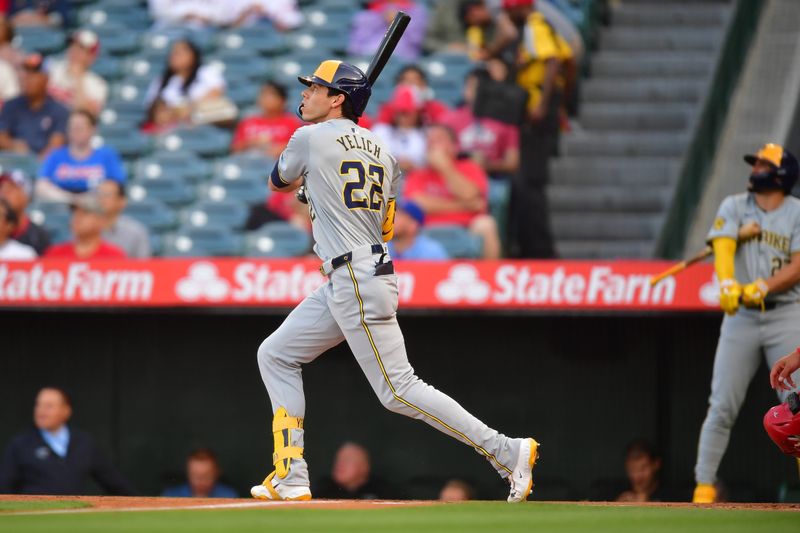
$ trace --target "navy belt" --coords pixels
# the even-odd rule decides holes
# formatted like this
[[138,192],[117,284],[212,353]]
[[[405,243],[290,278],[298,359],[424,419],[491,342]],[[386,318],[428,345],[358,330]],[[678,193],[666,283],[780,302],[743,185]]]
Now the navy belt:
[[369,255],[375,255],[379,254],[384,255],[388,255],[388,247],[384,244],[371,244],[354,250],[333,258],[323,263],[320,267],[320,271],[323,275],[328,276],[335,270],[353,261]]

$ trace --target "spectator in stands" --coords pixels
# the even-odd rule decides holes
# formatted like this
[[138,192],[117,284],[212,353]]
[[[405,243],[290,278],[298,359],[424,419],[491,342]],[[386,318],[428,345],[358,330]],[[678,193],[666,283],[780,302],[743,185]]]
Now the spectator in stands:
[[489,74],[485,69],[481,68],[472,71],[465,79],[463,94],[464,101],[463,105],[444,116],[442,122],[453,129],[458,137],[460,149],[470,155],[491,178],[509,178],[517,173],[519,166],[520,153],[519,148],[519,131],[517,127],[486,117],[476,118],[472,111],[480,80],[489,78]]
[[6,16],[0,15],[0,60],[6,61],[13,67],[15,71],[19,71],[22,67],[24,56],[23,52],[12,43],[15,35],[13,25]]
[[428,150],[426,167],[411,172],[408,176],[403,193],[405,198],[419,205],[424,212],[427,225],[451,224],[460,225],[483,239],[483,259],[497,259],[500,255],[501,247],[496,220],[487,212],[488,178],[480,166],[469,158],[459,158],[457,139],[452,129],[443,125],[433,125],[428,128],[427,138]]
[[68,202],[71,196],[67,193],[81,193],[95,190],[103,180],[113,180],[124,184],[126,180],[126,173],[118,153],[113,148],[104,145],[96,148],[92,148],[92,139],[96,132],[96,117],[84,109],[71,112],[68,123],[68,145],[52,151],[41,165],[36,186],[36,196],[38,200]]
[[429,53],[444,51],[466,52],[465,33],[459,16],[461,7],[466,2],[463,0],[438,0],[435,4],[426,31],[423,43],[423,49]]
[[448,260],[448,254],[439,242],[425,235],[420,233],[425,221],[425,215],[422,209],[412,201],[399,200],[397,207],[394,228],[394,236],[388,244],[391,257],[396,260]]
[[30,246],[41,256],[50,244],[50,237],[45,229],[31,221],[26,212],[32,191],[32,182],[21,169],[10,169],[6,170],[0,169],[0,198],[7,202],[16,215],[17,225],[11,236],[17,241]]
[[226,3],[231,14],[232,20],[229,25],[234,27],[251,26],[263,21],[270,21],[272,26],[280,31],[286,31],[298,28],[303,22],[304,18],[298,7],[296,0],[230,0]]
[[0,59],[0,106],[1,108],[4,102],[18,96],[20,91],[18,78],[16,72],[11,64],[4,60]]
[[497,56],[512,60],[517,69],[517,83],[529,93],[527,122],[521,128],[520,145],[521,156],[520,171],[512,184],[509,224],[510,232],[510,246],[513,255],[529,258],[546,258],[554,256],[554,251],[545,188],[549,180],[548,159],[556,148],[559,125],[559,108],[560,96],[557,89],[556,81],[560,68],[562,53],[557,35],[547,23],[542,15],[534,10],[534,0],[503,0],[504,11],[498,19],[498,37],[508,44]]
[[88,494],[84,483],[90,476],[108,492],[118,495],[131,495],[135,493],[135,489],[106,457],[89,434],[68,424],[72,414],[72,402],[62,389],[55,387],[44,387],[37,393],[34,410],[34,427],[15,436],[6,447],[0,466],[0,493],[66,495]]
[[630,443],[627,448],[625,460],[625,469],[629,484],[629,488],[620,494],[616,499],[617,501],[632,502],[662,501],[671,501],[670,496],[660,482],[659,475],[662,464],[661,459],[657,453],[647,441],[640,439]]
[[363,446],[353,442],[347,442],[341,446],[337,452],[330,478],[326,478],[315,488],[315,496],[319,498],[340,499],[377,499],[390,497],[389,489],[381,482],[371,477],[371,466],[369,454]]
[[369,56],[374,54],[382,38],[398,11],[402,10],[411,16],[411,21],[393,54],[397,57],[409,61],[416,60],[420,55],[427,22],[427,15],[424,7],[419,5],[413,0],[371,0],[365,9],[356,14],[353,20],[348,48],[348,53],[352,55]]
[[222,26],[230,20],[229,9],[225,9],[227,2],[219,0],[148,0],[149,11],[154,21],[154,28],[185,27],[200,30]]
[[151,254],[150,243],[147,228],[136,220],[123,214],[127,204],[124,184],[114,180],[107,179],[101,182],[97,188],[97,195],[106,217],[106,225],[102,235],[105,240],[122,249],[128,258],[149,258]]
[[[435,99],[432,90],[428,84],[427,76],[419,66],[412,64],[403,67],[398,73],[395,79],[395,86],[406,85],[415,86],[418,90],[417,96],[422,100],[422,118],[425,125],[439,122],[444,115],[448,112],[448,107],[442,102]],[[392,115],[391,106],[384,104],[378,112],[377,122],[390,123]]]
[[207,105],[211,105],[224,97],[226,86],[225,81],[220,72],[213,67],[202,64],[202,56],[198,47],[186,38],[173,43],[167,60],[167,64],[162,75],[151,83],[146,96],[146,101],[151,109],[157,99],[162,99],[170,109],[174,111],[181,122],[191,122],[193,112]]
[[231,148],[232,152],[252,151],[265,154],[276,160],[286,146],[292,134],[302,123],[295,114],[286,111],[287,93],[285,86],[273,81],[269,81],[262,86],[258,97],[257,104],[260,110],[260,114],[246,118],[239,123],[233,138]]
[[12,236],[18,225],[17,215],[6,200],[0,198],[0,261],[21,260],[32,260],[37,258],[37,253],[32,247],[18,242]]
[[91,192],[73,196],[70,206],[73,210],[70,225],[74,240],[51,246],[44,255],[45,258],[80,260],[121,259],[126,257],[125,252],[120,248],[104,240],[102,234],[106,225],[106,215],[96,195]]
[[162,98],[157,98],[148,109],[147,116],[141,128],[142,133],[150,135],[160,135],[165,134],[175,129],[180,126],[180,116],[176,109],[170,108]]
[[15,26],[52,26],[54,27],[63,26],[68,22],[69,0],[15,0],[11,3],[9,14]]
[[196,450],[189,455],[186,464],[186,472],[187,484],[166,488],[161,496],[170,497],[197,497],[220,498],[236,498],[239,494],[231,487],[219,482],[221,470],[215,453],[211,449],[202,448]]
[[54,61],[50,66],[50,78],[49,91],[52,96],[71,109],[86,109],[97,117],[105,104],[108,94],[108,85],[106,81],[90,69],[98,55],[100,47],[99,37],[95,32],[85,29],[74,31],[70,38],[70,43],[64,60]]
[[0,149],[22,153],[32,153],[42,157],[54,149],[64,144],[68,110],[47,94],[48,74],[43,57],[39,54],[31,54],[24,60],[22,80],[22,95],[5,102],[0,113]]
[[447,482],[440,492],[439,501],[451,502],[466,501],[474,499],[474,492],[471,486],[464,481],[458,479],[454,479]]
[[373,127],[374,133],[386,143],[398,162],[401,169],[405,172],[424,166],[426,159],[426,146],[425,133],[423,129],[422,112],[423,103],[416,87],[411,85],[400,85],[395,90],[391,99],[387,104],[390,115],[390,123],[379,123]]

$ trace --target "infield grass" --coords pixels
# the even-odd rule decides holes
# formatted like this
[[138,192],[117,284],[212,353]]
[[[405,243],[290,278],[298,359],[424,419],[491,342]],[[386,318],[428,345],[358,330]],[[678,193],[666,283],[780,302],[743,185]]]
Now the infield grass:
[[238,533],[263,533],[269,531],[311,532],[372,533],[404,532],[421,533],[446,532],[488,532],[623,533],[641,532],[668,533],[702,532],[707,533],[774,533],[778,531],[800,531],[800,512],[705,509],[701,508],[625,507],[532,503],[513,506],[497,502],[472,502],[467,503],[423,507],[379,508],[366,510],[290,508],[180,511],[100,512],[40,515],[0,515],[0,531],[19,533],[69,533],[100,532],[195,533],[227,531]]

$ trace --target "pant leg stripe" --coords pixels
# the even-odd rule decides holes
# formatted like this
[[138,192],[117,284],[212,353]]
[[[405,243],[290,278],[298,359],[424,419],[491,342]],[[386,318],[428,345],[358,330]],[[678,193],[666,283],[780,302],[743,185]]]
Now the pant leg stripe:
[[512,471],[504,465],[500,463],[496,457],[480,446],[475,443],[465,435],[450,426],[438,418],[415,405],[412,404],[397,394],[396,390],[389,378],[381,359],[380,354],[365,320],[363,301],[360,295],[358,284],[351,265],[347,263],[347,267],[354,285],[355,294],[359,304],[360,320],[362,326],[366,333],[383,376],[393,395],[400,402],[435,421],[451,432],[461,437],[475,449],[491,460],[510,475]]

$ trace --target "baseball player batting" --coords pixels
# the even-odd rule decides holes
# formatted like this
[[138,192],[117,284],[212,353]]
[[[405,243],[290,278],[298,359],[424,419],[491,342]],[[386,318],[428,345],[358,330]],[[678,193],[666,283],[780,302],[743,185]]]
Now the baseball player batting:
[[[693,498],[694,503],[713,503],[717,497],[714,485],[720,463],[728,444],[730,432],[744,399],[749,384],[758,368],[762,351],[769,366],[773,366],[779,359],[800,344],[800,206],[800,200],[789,195],[798,178],[798,162],[792,154],[775,144],[766,144],[754,155],[745,155],[745,161],[752,166],[747,193],[729,196],[722,202],[708,237],[714,251],[714,265],[720,284],[720,304],[726,315],[723,320],[715,356],[708,411],[700,433],[695,474],[697,484]],[[737,230],[749,222],[757,222],[761,230],[760,237],[737,243]],[[783,402],[789,391],[781,390],[779,394]]]
[[532,488],[532,473],[539,445],[533,438],[510,438],[490,428],[446,395],[420,380],[409,363],[396,315],[398,300],[397,278],[385,243],[392,238],[396,195],[400,188],[399,164],[381,140],[357,124],[371,94],[371,82],[357,67],[337,60],[324,60],[311,76],[298,78],[305,86],[299,111],[303,119],[312,124],[296,130],[269,177],[272,191],[291,192],[304,183],[311,219],[316,252],[322,262],[320,270],[329,280],[300,303],[258,349],[258,365],[273,407],[274,469],[261,484],[251,488],[252,497],[270,500],[307,500],[311,498],[308,467],[303,457],[305,400],[300,366],[310,363],[328,349],[346,341],[379,400],[387,409],[422,421],[474,448],[510,483],[509,503],[526,500]]

